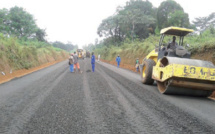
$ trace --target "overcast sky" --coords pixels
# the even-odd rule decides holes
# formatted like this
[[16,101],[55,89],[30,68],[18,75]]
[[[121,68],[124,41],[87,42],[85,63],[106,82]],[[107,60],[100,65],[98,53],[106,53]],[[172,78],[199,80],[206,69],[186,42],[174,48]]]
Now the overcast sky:
[[[77,45],[82,46],[90,43],[94,43],[95,39],[99,38],[96,32],[98,27],[102,20],[114,14],[118,6],[124,6],[127,0],[0,0],[0,8],[10,8],[16,6],[23,7],[28,12],[34,16],[37,21],[37,25],[41,28],[46,29],[47,35],[49,35],[45,38],[49,41],[60,41],[65,43],[70,42]],[[193,18],[207,16],[211,13],[215,11],[215,7],[214,9],[215,1],[213,0],[176,0],[176,2],[180,4],[184,9],[185,12],[189,14],[190,20],[191,21],[195,19]],[[158,7],[163,0],[149,0],[153,5],[154,7]]]

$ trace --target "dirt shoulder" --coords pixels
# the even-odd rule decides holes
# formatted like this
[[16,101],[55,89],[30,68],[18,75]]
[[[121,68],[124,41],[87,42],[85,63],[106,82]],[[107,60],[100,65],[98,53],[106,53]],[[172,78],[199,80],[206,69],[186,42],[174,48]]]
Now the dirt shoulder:
[[[120,67],[123,68],[128,69],[134,72],[136,72],[135,65],[125,64],[127,63],[121,62]],[[117,66],[117,65],[116,61],[109,61],[101,59],[101,61],[111,64]]]
[[6,75],[2,75],[1,73],[0,80],[0,84],[7,82],[15,78],[21,77],[28,74],[36,71],[50,66],[60,62],[64,60],[56,60],[58,61],[54,61],[43,64],[37,67],[36,67],[29,69],[25,69],[13,71],[12,73],[6,73]]

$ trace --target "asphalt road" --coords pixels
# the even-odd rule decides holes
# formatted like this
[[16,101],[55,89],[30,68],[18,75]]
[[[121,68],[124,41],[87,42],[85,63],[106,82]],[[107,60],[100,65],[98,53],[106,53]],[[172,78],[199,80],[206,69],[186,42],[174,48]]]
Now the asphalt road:
[[0,85],[0,133],[13,134],[105,134],[162,134],[185,134],[183,133],[215,134],[215,101],[205,98],[188,97],[182,96],[163,95],[158,92],[156,85],[151,86],[143,85],[140,81],[140,76],[133,72],[104,63],[96,63],[96,71],[91,73],[91,67],[89,59],[79,61],[83,74],[75,73],[70,73],[67,61],[56,64],[52,66]]

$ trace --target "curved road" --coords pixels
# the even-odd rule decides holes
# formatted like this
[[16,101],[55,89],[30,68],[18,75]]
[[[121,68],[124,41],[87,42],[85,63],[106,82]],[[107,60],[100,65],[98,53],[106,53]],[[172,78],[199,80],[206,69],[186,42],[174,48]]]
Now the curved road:
[[215,134],[215,101],[205,98],[200,98],[180,96],[173,96],[161,95],[158,91],[156,85],[150,86],[141,84],[139,75],[130,71],[113,66],[102,62],[96,63],[96,70],[94,74],[91,71],[90,59],[80,60],[80,64],[83,74],[73,73],[69,72],[67,61],[62,62],[25,76],[0,85],[0,133],[13,134],[63,134],[102,134],[106,133],[111,134],[159,134],[163,133],[168,134],[194,133],[205,134]]

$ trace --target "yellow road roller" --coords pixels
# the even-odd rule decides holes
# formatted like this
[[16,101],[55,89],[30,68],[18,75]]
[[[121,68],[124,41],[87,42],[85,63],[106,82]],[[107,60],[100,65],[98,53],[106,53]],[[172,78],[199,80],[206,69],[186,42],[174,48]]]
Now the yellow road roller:
[[82,49],[77,49],[77,54],[79,59],[84,59],[85,57],[85,51]]
[[[141,78],[142,83],[145,84],[152,85],[156,81],[158,89],[162,94],[184,95],[191,96],[206,97],[210,96],[215,89],[215,67],[212,62],[208,61],[198,60],[194,59],[190,59],[191,54],[188,50],[183,47],[183,40],[186,35],[193,32],[193,30],[184,28],[174,27],[169,27],[161,30],[160,34],[161,34],[160,40],[159,42],[159,46],[152,51],[144,58],[143,62],[140,66]],[[164,43],[164,38],[167,36],[173,36],[173,41],[169,43]],[[176,40],[175,42],[176,37],[179,39],[178,44]]]

